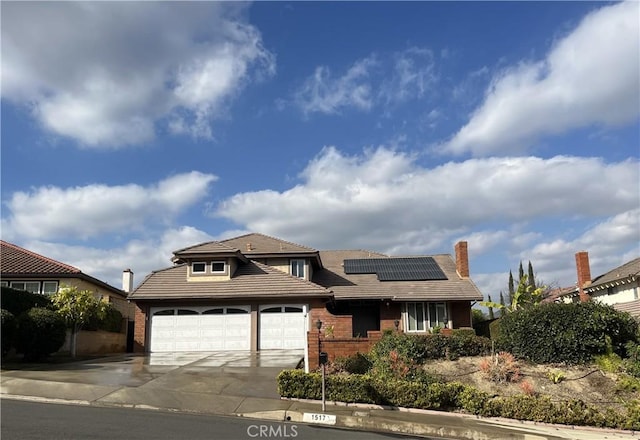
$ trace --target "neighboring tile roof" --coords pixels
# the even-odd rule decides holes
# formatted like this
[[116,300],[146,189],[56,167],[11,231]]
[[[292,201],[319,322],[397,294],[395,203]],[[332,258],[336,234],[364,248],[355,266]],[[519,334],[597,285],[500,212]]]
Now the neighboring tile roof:
[[164,299],[215,299],[287,297],[322,297],[331,296],[331,291],[315,284],[287,274],[271,267],[253,261],[245,264],[240,264],[232,278],[226,281],[187,281],[187,265],[183,264],[154,272],[148,276],[128,298],[135,300]]
[[224,244],[240,250],[244,255],[248,256],[266,254],[270,255],[275,254],[310,253],[317,253],[315,249],[293,243],[273,237],[257,233],[250,233],[242,236],[220,241]]
[[623,303],[614,304],[613,307],[617,310],[630,313],[631,315],[636,317],[640,317],[640,299],[632,301]]
[[82,272],[79,269],[33,252],[13,244],[0,240],[0,270],[3,276],[18,274],[45,274],[49,275],[72,274],[78,274]]
[[627,283],[635,280],[640,274],[640,257],[639,257],[609,271],[593,279],[590,285],[584,289],[586,292],[590,293],[595,291],[612,287],[618,283],[626,284]]
[[84,273],[79,269],[70,265],[63,263],[28,250],[14,244],[0,240],[0,272],[3,278],[35,279],[39,279],[55,277],[64,278],[75,278],[84,280],[101,287],[113,293],[123,297],[127,295],[123,291],[91,276]]
[[447,277],[447,280],[418,281],[379,281],[375,274],[345,274],[342,262],[346,259],[377,258],[391,258],[383,254],[360,250],[340,250],[338,251],[320,251],[320,256],[323,262],[324,269],[314,272],[313,281],[333,291],[336,299],[369,299],[388,298],[400,301],[423,300],[482,300],[483,296],[471,280],[462,278],[457,274],[455,262],[450,255],[436,255],[432,257]]

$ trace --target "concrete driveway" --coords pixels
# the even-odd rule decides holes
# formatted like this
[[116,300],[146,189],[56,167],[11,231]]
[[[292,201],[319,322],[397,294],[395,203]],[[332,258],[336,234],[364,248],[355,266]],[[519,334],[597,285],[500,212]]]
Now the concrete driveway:
[[24,379],[116,387],[131,387],[150,392],[165,391],[185,392],[244,397],[279,398],[275,379],[280,370],[295,368],[304,356],[302,350],[275,350],[256,353],[231,351],[207,353],[201,352],[160,353],[147,355],[126,354],[64,364],[23,364],[16,369],[2,369],[2,383],[15,379]]

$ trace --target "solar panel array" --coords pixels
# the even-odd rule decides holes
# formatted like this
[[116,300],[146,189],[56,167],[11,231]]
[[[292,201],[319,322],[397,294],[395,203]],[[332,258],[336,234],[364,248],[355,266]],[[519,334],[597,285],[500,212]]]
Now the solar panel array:
[[346,274],[377,274],[379,281],[415,281],[438,280],[446,280],[447,278],[444,273],[432,257],[418,257],[414,258],[384,258],[352,259],[344,260],[344,270]]

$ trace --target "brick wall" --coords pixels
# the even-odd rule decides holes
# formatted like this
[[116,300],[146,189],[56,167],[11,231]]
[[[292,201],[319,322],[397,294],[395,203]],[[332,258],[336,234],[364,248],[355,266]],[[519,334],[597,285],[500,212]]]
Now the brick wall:
[[334,338],[352,338],[352,315],[333,315],[327,310],[324,303],[318,300],[311,303],[310,306],[310,322],[311,330],[317,333],[316,326],[316,322],[319,318],[322,323],[322,331],[323,333],[327,331],[327,327],[332,326]]
[[328,354],[329,361],[333,361],[337,357],[344,357],[360,353],[368,353],[373,345],[382,338],[382,331],[368,331],[368,338],[328,338],[321,334],[319,342],[318,334],[318,330],[308,332],[307,336],[309,347],[309,370],[312,371],[319,367],[318,358],[319,348]]
[[146,348],[146,319],[147,317],[146,312],[147,308],[142,309],[138,304],[136,304],[135,311],[134,338],[134,345],[133,350],[138,353],[147,351]]
[[397,303],[390,303],[388,306],[386,302],[382,302],[380,306],[380,330],[394,330],[396,329],[394,321],[397,320],[399,321],[399,330],[402,331],[401,308],[401,304],[396,302]]

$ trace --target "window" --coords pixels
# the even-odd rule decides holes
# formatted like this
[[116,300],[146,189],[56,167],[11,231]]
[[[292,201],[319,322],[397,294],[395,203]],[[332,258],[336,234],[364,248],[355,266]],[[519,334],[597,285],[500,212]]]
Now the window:
[[226,313],[229,314],[245,314],[249,313],[247,310],[238,308],[229,307],[226,309]]
[[40,282],[36,281],[28,281],[22,282],[12,281],[11,283],[11,287],[18,290],[22,290],[27,291],[31,293],[40,293]]
[[198,312],[194,310],[186,309],[178,309],[177,311],[177,315],[198,315]]
[[155,316],[160,316],[173,315],[175,314],[175,310],[173,309],[168,309],[164,310],[156,311],[156,312],[152,314]]
[[424,318],[424,303],[407,303],[407,321],[408,319],[407,331],[424,331],[425,327]]
[[200,262],[194,263],[196,262],[192,263],[192,273],[205,273],[206,269],[206,263],[202,262]]
[[223,314],[224,312],[223,308],[216,308],[212,309],[204,310],[203,315],[216,314]]
[[437,326],[443,328],[448,324],[447,308],[445,303],[406,303],[406,328],[408,332],[423,332],[427,329],[433,328]]
[[56,281],[43,281],[43,285],[42,292],[43,293],[47,295],[52,295],[58,292],[58,282]]
[[10,284],[6,281],[0,281],[0,287],[8,287],[9,285]]
[[261,313],[281,313],[282,309],[280,306],[276,306],[278,307],[273,307],[267,308],[262,310]]
[[297,277],[301,278],[305,278],[305,260],[291,260],[291,275]]
[[212,273],[225,273],[225,262],[223,261],[214,261],[211,263]]

